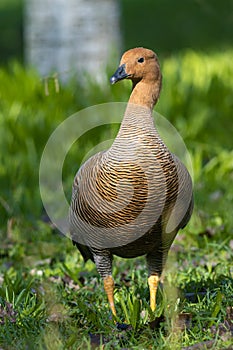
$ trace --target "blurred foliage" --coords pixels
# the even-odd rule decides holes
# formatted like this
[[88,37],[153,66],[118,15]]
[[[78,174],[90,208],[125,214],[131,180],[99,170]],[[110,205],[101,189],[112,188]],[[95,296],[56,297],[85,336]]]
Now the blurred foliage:
[[[26,70],[15,62],[6,69],[0,69],[0,145],[1,149],[0,160],[0,184],[1,188],[0,203],[1,227],[6,229],[7,220],[16,217],[39,218],[42,214],[42,206],[39,193],[38,180],[38,168],[42,152],[48,138],[57,125],[70,115],[85,107],[105,102],[122,101],[127,101],[130,91],[130,82],[122,82],[111,87],[107,80],[100,86],[90,80],[88,84],[88,89],[72,81],[66,86],[61,86],[61,90],[57,94],[53,79],[49,80],[48,85],[49,96],[46,95],[44,82],[33,70]],[[211,55],[190,51],[186,53],[175,55],[161,62],[164,81],[161,97],[156,110],[166,117],[178,130],[184,139],[192,157],[195,179],[196,200],[198,207],[206,212],[222,212],[224,216],[228,214],[226,210],[232,201],[232,156],[232,97],[233,75],[231,62],[233,55],[232,51],[227,51]],[[102,141],[115,137],[118,127],[113,125],[100,127],[89,131],[79,139],[79,149],[75,144],[66,160],[63,171],[65,186],[70,194],[72,180],[83,158],[88,151]]]
[[[175,1],[169,0],[144,0],[143,5],[140,0],[119,0],[121,7],[121,27],[123,39],[123,50],[136,46],[140,46],[149,47],[157,51],[159,55],[168,55],[183,49],[191,48],[206,51],[232,46],[232,18],[233,4],[232,0],[224,0],[224,4],[216,0],[179,0]],[[0,5],[0,62],[5,63],[10,59],[15,58],[23,60],[23,20],[24,4],[26,0],[1,0]]]
[[232,112],[233,108],[232,91],[232,78],[233,70],[231,62],[233,55],[233,50],[209,54],[201,54],[193,51],[189,51],[184,54],[179,54],[164,60],[162,69],[163,77],[163,88],[158,108],[157,110],[167,117],[180,131],[188,146],[193,148],[201,144],[201,148],[207,148],[209,156],[213,156],[218,148],[223,148],[232,149],[232,142],[231,135],[233,130],[232,125]]
[[0,0],[0,34],[1,32],[0,39],[0,63],[5,63],[9,60],[16,59],[22,61],[23,57],[23,0]]
[[168,54],[189,48],[206,51],[220,49],[224,47],[232,46],[232,29],[233,20],[232,18],[233,4],[232,0],[224,0],[224,4],[216,0],[179,0],[175,1],[169,0],[144,0],[143,3],[139,0],[132,1],[130,0],[121,0],[122,10],[122,19],[121,23],[123,29],[124,47],[129,48],[137,46],[149,47],[157,51],[159,55],[164,54]]

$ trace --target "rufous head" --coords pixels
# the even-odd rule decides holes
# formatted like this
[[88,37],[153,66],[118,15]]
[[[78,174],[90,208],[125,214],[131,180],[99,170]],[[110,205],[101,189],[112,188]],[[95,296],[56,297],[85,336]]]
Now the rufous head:
[[120,80],[127,79],[132,80],[134,86],[140,81],[146,82],[155,83],[159,80],[161,80],[161,75],[160,68],[157,56],[152,50],[140,47],[137,48],[134,48],[129,50],[124,53],[120,61],[120,65],[112,77],[111,76],[110,82],[113,84]]

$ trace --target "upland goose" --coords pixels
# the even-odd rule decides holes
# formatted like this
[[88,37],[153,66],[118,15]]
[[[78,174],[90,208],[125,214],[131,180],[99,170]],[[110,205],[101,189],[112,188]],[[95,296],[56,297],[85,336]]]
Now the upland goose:
[[154,124],[152,116],[152,110],[159,97],[162,79],[157,55],[152,51],[141,47],[129,50],[123,54],[118,68],[109,81],[113,84],[124,79],[132,80],[132,90],[119,131],[111,147],[106,151],[97,153],[84,163],[75,176],[73,187],[69,218],[71,235],[73,242],[80,251],[85,261],[91,259],[95,262],[97,269],[104,281],[104,287],[113,315],[117,315],[114,303],[114,281],[112,275],[112,261],[113,255],[129,258],[145,255],[149,274],[148,281],[150,293],[150,306],[153,312],[156,307],[156,293],[160,277],[171,245],[179,229],[184,228],[190,219],[193,207],[192,183],[191,178],[185,166],[175,155],[171,153],[161,139]]

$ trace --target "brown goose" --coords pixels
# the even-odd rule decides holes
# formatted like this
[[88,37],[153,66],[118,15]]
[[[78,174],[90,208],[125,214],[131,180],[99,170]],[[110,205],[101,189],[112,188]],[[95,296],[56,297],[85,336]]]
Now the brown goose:
[[153,123],[152,110],[159,97],[162,79],[158,60],[156,55],[153,51],[143,48],[134,48],[124,53],[121,60],[120,65],[110,80],[112,84],[123,79],[130,79],[133,85],[131,94],[119,132],[111,147],[107,151],[98,153],[85,162],[79,170],[74,179],[72,197],[70,209],[70,230],[73,241],[80,251],[85,261],[90,258],[95,262],[97,269],[104,281],[104,286],[112,312],[116,316],[114,301],[114,282],[112,276],[112,259],[113,255],[129,258],[145,255],[147,262],[149,275],[148,280],[150,295],[150,306],[153,312],[156,307],[156,291],[169,249],[179,229],[184,228],[190,219],[193,207],[192,184],[190,176],[186,168],[176,156],[170,152],[161,139]]

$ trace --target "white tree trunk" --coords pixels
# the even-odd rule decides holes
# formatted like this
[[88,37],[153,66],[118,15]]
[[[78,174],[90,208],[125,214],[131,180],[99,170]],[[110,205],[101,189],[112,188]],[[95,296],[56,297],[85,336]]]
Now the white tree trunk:
[[106,66],[115,53],[119,54],[121,42],[119,20],[120,12],[118,0],[26,0],[25,5],[25,56],[27,63],[36,67],[43,76],[56,72],[64,80],[78,72],[90,74],[96,78],[100,78],[99,73],[106,71]]

